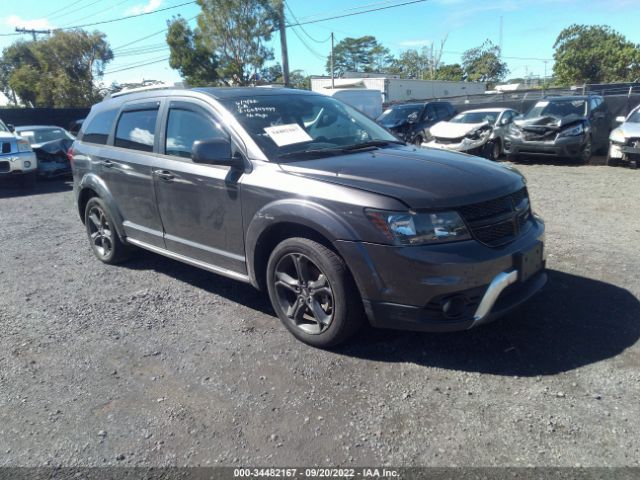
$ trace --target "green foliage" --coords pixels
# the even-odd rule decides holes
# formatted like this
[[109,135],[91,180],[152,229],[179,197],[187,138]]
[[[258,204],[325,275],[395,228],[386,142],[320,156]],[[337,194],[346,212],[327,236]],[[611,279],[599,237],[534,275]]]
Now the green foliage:
[[184,18],[178,16],[168,22],[168,28],[166,39],[170,49],[169,65],[174,69],[178,70],[189,86],[212,86],[218,84],[218,60],[216,55],[204,45],[203,39],[200,31],[194,33]]
[[463,53],[462,60],[462,67],[464,71],[465,80],[489,83],[495,83],[504,79],[509,71],[506,63],[500,59],[500,48],[492,43],[490,40],[486,40],[481,46],[467,50]]
[[171,21],[167,41],[170,47],[172,60],[170,64],[191,84],[196,85],[206,84],[245,85],[251,84],[255,76],[263,67],[265,62],[273,58],[273,51],[266,46],[276,26],[276,9],[269,0],[196,0],[202,11],[198,16],[196,29],[192,31],[181,17]]
[[[263,69],[260,75],[260,84],[277,84],[284,85],[284,79],[282,67],[279,63],[275,64]],[[310,81],[309,77],[305,75],[304,70],[294,70],[289,73],[289,79],[291,88],[304,89],[310,90]]]
[[28,42],[19,41],[4,49],[0,61],[0,87],[7,97],[18,100],[25,106],[44,107],[79,107],[88,106],[100,100],[101,96],[95,80],[102,77],[106,65],[114,56],[105,38],[105,34],[96,31],[92,33],[81,30],[55,31],[48,39]]
[[437,69],[435,77],[437,80],[452,81],[463,81],[465,78],[465,73],[461,65],[456,63],[457,64],[442,65]]
[[[377,42],[376,38],[372,36],[365,36],[357,38],[347,37],[334,46],[334,72],[336,76],[340,76],[349,71],[371,72],[378,71],[385,71],[392,61],[389,50]],[[327,72],[331,73],[331,57],[329,56],[327,60],[326,67]]]
[[428,78],[430,72],[431,64],[429,53],[426,47],[423,47],[421,51],[414,49],[408,49],[403,51],[398,58],[395,58],[391,61],[388,69],[389,73],[398,74],[404,78],[415,79],[423,79]]
[[554,74],[558,83],[565,85],[588,83],[603,83],[627,81],[635,81],[640,75],[640,47],[629,41],[621,34],[607,26],[573,25],[561,31],[554,44]]

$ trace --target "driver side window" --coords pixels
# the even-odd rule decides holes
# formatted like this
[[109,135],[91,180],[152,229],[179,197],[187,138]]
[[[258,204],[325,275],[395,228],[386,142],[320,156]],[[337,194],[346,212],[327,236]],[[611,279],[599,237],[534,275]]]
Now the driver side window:
[[172,107],[169,111],[167,123],[165,143],[165,154],[167,155],[190,159],[193,144],[195,141],[215,138],[229,138],[229,135],[221,129],[219,125],[206,115],[192,110]]

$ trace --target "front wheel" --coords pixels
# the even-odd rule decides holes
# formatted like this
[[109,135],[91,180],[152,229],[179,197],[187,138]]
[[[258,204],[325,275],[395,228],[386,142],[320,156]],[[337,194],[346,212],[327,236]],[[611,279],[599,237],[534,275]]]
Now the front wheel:
[[413,141],[413,142],[416,147],[420,147],[424,141],[423,137],[420,135],[418,135]]
[[583,145],[581,153],[579,159],[582,163],[588,163],[591,158],[593,151],[593,145],[591,137],[587,137],[587,139],[584,145]]
[[343,259],[334,252],[323,245],[309,239],[301,238],[292,238],[283,241],[274,249],[269,259],[267,269],[267,286],[271,302],[276,313],[287,329],[298,339],[313,346],[324,348],[336,345],[346,340],[361,326],[363,319],[362,303],[357,289]]
[[501,154],[501,146],[500,141],[497,139],[492,141],[485,144],[485,150],[484,154],[485,158],[493,161],[497,161]]

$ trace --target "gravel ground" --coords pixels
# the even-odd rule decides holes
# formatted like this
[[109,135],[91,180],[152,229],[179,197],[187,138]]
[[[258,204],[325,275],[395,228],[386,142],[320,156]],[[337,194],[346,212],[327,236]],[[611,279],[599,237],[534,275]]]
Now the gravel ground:
[[93,257],[74,206],[69,183],[45,182],[32,191],[0,191],[0,466],[203,465],[343,465],[524,466],[529,465],[640,466],[640,213],[640,171],[600,166],[524,164],[518,166],[528,177],[534,208],[547,219],[550,283],[533,301],[503,320],[473,331],[451,334],[418,334],[367,329],[349,344],[332,352],[313,349],[296,341],[276,320],[265,296],[251,287],[145,252],[124,267],[104,266]]

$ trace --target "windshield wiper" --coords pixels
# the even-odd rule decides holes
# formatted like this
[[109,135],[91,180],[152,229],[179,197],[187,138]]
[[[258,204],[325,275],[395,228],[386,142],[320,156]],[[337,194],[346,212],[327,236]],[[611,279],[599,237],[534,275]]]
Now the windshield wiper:
[[331,156],[343,154],[344,150],[341,148],[324,148],[320,149],[312,149],[295,151],[279,155],[279,159],[292,158],[306,159],[313,158],[320,158],[326,156]]
[[397,145],[406,145],[406,143],[398,140],[372,140],[370,141],[364,142],[342,147],[343,151],[349,152],[354,151],[384,147],[388,146],[392,144]]

